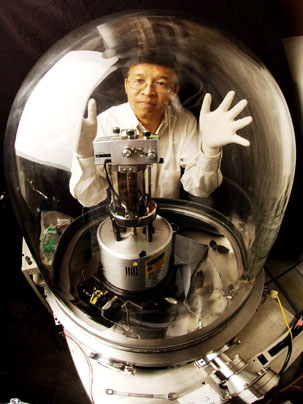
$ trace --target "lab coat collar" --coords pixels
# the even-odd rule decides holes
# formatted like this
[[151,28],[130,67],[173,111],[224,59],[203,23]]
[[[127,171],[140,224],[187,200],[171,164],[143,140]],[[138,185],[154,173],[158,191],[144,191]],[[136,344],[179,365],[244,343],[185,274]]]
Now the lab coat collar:
[[[179,113],[181,108],[182,108],[179,100],[177,96],[172,102],[165,110],[164,115],[160,124],[158,128],[155,133],[156,134],[160,137],[162,130],[163,130],[168,127],[169,124],[171,119],[176,119],[178,114]],[[136,128],[139,134],[143,132],[143,131],[147,129],[142,125],[134,113],[129,103],[127,101],[127,105],[131,126],[131,127]]]

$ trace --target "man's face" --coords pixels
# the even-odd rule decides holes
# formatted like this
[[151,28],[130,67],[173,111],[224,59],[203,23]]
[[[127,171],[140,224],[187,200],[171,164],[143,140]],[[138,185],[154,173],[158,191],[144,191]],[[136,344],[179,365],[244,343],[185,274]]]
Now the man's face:
[[[154,64],[145,63],[141,63],[132,66],[129,71],[127,79],[125,79],[125,90],[130,104],[138,119],[158,119],[162,117],[165,109],[176,95],[179,89],[175,82],[174,74],[174,70],[171,68]],[[139,85],[143,87],[141,89],[133,88]],[[160,86],[164,88],[159,89],[165,92],[157,91],[157,90]]]

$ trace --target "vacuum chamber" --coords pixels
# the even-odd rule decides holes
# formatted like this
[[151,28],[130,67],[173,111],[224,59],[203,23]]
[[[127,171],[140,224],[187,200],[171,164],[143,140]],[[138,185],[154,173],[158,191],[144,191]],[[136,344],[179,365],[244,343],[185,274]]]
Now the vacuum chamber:
[[[13,105],[7,126],[5,167],[11,198],[27,244],[45,281],[47,300],[56,317],[63,325],[75,363],[87,391],[96,402],[159,402],[200,403],[208,394],[218,403],[236,397],[246,403],[253,403],[278,383],[278,375],[258,358],[265,349],[287,333],[283,321],[272,335],[268,335],[268,322],[250,332],[259,334],[264,341],[252,347],[248,338],[237,348],[236,337],[252,326],[264,292],[263,266],[278,233],[292,188],[295,165],[295,144],[292,123],[284,97],[273,77],[261,61],[240,42],[197,21],[168,14],[138,12],[127,15],[118,15],[94,21],[70,34],[54,45],[34,67],[22,85]],[[112,145],[95,142],[96,164],[105,164],[104,158],[110,158],[112,173],[121,187],[113,193],[111,199],[91,208],[84,208],[69,192],[71,161],[89,98],[95,98],[99,113],[125,101],[122,73],[129,58],[142,49],[169,50],[177,60],[181,104],[198,118],[204,93],[212,93],[214,109],[230,89],[235,91],[237,99],[248,99],[248,114],[253,117],[253,124],[241,130],[241,135],[251,141],[248,149],[235,144],[224,147],[222,162],[223,182],[208,198],[199,198],[183,193],[179,199],[154,198],[148,194],[148,171],[151,165],[158,164],[157,143],[148,133],[144,140],[136,139],[131,132],[111,139]],[[79,345],[94,364],[98,386],[91,392]],[[274,318],[277,314],[269,302],[261,308]],[[122,149],[118,157],[113,152]]]

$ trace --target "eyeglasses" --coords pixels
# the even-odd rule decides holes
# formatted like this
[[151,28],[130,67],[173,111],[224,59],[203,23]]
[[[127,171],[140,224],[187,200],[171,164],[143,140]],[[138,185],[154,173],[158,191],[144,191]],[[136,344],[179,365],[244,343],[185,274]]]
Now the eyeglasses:
[[[158,93],[169,93],[171,89],[170,85],[163,81],[159,80],[151,84],[151,87]],[[132,80],[127,80],[131,88],[137,90],[144,90],[148,85],[148,84],[145,80],[141,79],[134,79]]]

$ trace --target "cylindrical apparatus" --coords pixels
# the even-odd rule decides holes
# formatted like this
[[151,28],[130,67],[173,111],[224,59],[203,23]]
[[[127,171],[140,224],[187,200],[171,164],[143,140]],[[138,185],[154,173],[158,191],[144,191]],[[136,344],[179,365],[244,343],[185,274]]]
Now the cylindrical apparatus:
[[168,272],[172,250],[172,228],[168,221],[157,216],[157,205],[151,198],[150,174],[151,164],[159,162],[157,151],[157,136],[151,138],[150,132],[145,131],[142,137],[133,129],[124,130],[121,134],[119,128],[115,127],[113,131],[115,135],[110,137],[99,137],[94,142],[95,165],[103,164],[111,196],[111,202],[109,206],[110,217],[100,223],[97,232],[97,238],[100,249],[102,270],[102,274],[105,283],[110,290],[120,295],[140,296],[140,299],[148,298],[150,290],[163,283]]
[[103,267],[103,275],[110,284],[121,290],[133,292],[143,292],[156,286],[166,277],[170,261],[172,246],[172,239],[173,233],[171,225],[164,219],[158,216],[153,223],[153,242],[151,243],[146,240],[146,235],[143,226],[135,230],[128,228],[121,234],[121,240],[117,242],[112,227],[110,218],[103,221],[98,228],[97,233],[97,237],[101,252],[101,259]]

